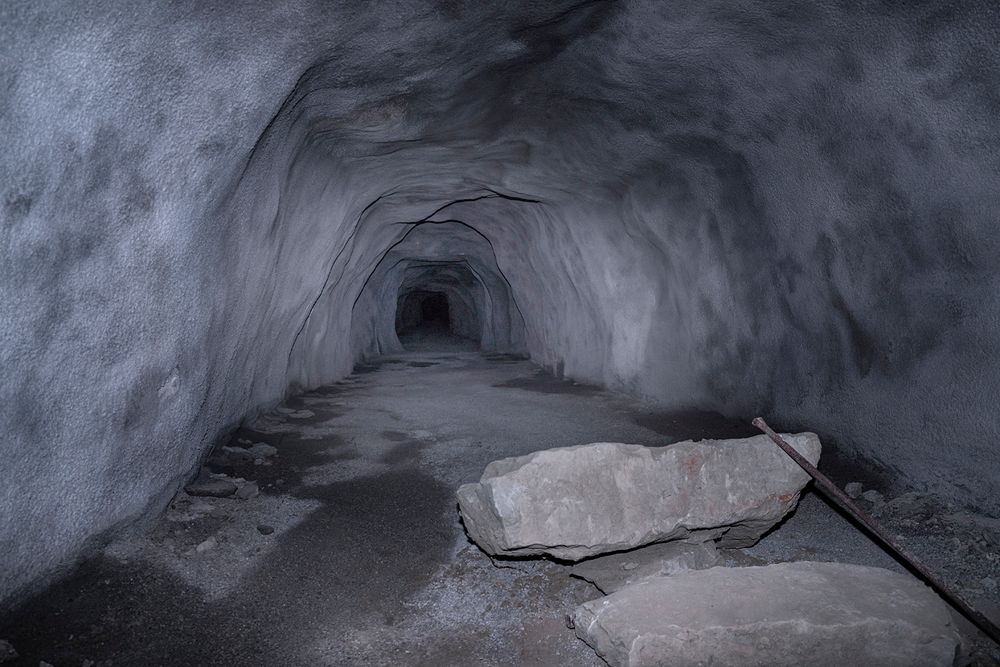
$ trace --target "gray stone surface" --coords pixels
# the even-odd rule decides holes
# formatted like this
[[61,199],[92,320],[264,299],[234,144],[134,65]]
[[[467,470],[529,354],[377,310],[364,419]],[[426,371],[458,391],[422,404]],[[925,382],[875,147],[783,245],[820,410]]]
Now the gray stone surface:
[[235,497],[245,500],[253,499],[260,494],[258,485],[254,482],[241,483],[235,493]]
[[237,484],[233,481],[224,477],[214,476],[202,471],[197,478],[185,486],[184,489],[190,496],[219,497],[227,497],[232,495],[236,492],[238,488]]
[[778,667],[868,665],[884,667],[951,667],[956,654],[958,635],[950,623],[948,607],[930,589],[912,577],[877,568],[833,563],[795,562],[759,567],[733,568],[720,567],[645,580],[609,596],[582,604],[573,615],[576,633],[613,667],[690,667],[709,665],[717,667]]
[[954,498],[998,507],[996,400],[1000,367],[1000,309],[998,165],[1000,57],[995,46],[1000,20],[992,0],[940,3],[765,2],[742,0],[666,3],[661,0],[339,3],[308,1],[195,3],[166,0],[11,0],[0,4],[0,370],[0,599],[6,599],[78,557],[100,535],[165,505],[213,443],[232,426],[279,401],[290,387],[314,387],[346,375],[362,354],[392,344],[392,290],[417,274],[379,264],[395,245],[451,219],[454,244],[421,242],[408,266],[440,260],[470,268],[449,285],[463,304],[477,304],[481,333],[579,381],[603,383],[673,406],[744,414],[766,405],[769,419],[808,426]]
[[715,565],[721,560],[713,541],[694,544],[683,542],[658,543],[630,551],[599,556],[576,563],[570,570],[571,575],[585,580],[593,584],[604,594],[610,594],[626,586],[651,577],[672,575],[682,571],[705,569]]
[[885,498],[882,493],[873,489],[863,491],[860,496],[861,498],[870,503],[875,507],[879,507],[883,506],[885,502]]
[[218,541],[214,536],[210,536],[195,546],[195,553],[204,553],[210,551],[214,549],[218,546]]
[[249,452],[256,458],[267,458],[276,455],[278,451],[274,446],[261,442],[253,444],[249,449]]
[[[461,514],[470,537],[489,554],[514,556],[547,555],[570,561],[672,539],[695,541],[717,539],[722,547],[749,546],[794,507],[809,476],[764,435],[744,439],[687,441],[657,448],[619,443],[599,443],[540,451],[524,456],[494,461],[487,466],[479,482],[461,486],[457,493]],[[814,433],[785,435],[788,442],[814,464],[819,460],[821,445]]]

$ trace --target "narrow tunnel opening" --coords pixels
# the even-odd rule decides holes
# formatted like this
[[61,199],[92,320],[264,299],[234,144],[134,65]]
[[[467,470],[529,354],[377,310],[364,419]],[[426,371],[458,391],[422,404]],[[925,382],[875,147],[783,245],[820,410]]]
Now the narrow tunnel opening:
[[433,327],[445,328],[450,332],[451,326],[450,316],[447,298],[443,293],[435,292],[422,301],[421,306],[422,321],[426,326]]
[[526,332],[525,321],[506,277],[500,268],[493,247],[485,235],[459,220],[441,223],[416,225],[385,253],[373,267],[351,311],[351,340],[360,360],[375,359],[404,352],[427,351],[431,341],[454,351],[526,354]]
[[433,330],[445,334],[453,334],[450,310],[447,295],[440,291],[414,290],[402,296],[397,307],[396,328],[397,335],[404,336],[421,329],[429,331]]
[[445,292],[431,289],[415,289],[402,294],[397,301],[395,330],[402,346],[408,351],[425,351],[436,349],[471,351],[478,350],[480,346],[478,317],[473,303],[466,304],[459,294],[450,295]]

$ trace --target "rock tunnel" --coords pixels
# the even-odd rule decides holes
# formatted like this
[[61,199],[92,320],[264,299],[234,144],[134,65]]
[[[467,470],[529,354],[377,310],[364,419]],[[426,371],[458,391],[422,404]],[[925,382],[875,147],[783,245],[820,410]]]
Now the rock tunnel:
[[0,177],[3,261],[0,265],[0,419],[4,433],[0,471],[0,599],[13,605],[116,534],[160,512],[222,437],[288,398],[344,379],[359,362],[441,342],[425,331],[437,319],[452,346],[526,358],[557,377],[601,387],[659,407],[707,410],[742,419],[759,413],[788,428],[813,430],[841,455],[875,464],[900,487],[929,490],[959,505],[997,511],[1000,367],[1000,149],[1000,13],[991,2],[922,3],[603,0],[485,3],[455,1],[230,3],[13,1],[0,5]]

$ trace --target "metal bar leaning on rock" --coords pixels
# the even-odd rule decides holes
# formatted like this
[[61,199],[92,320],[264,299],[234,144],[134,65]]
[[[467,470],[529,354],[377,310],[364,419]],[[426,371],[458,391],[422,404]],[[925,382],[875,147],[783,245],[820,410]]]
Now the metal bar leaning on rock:
[[823,492],[857,519],[869,532],[875,536],[893,553],[913,568],[944,598],[984,632],[991,639],[1000,646],[1000,629],[984,615],[973,607],[958,593],[952,590],[916,558],[904,550],[875,519],[859,508],[844,492],[770,428],[763,418],[758,417],[751,421],[753,425],[762,431],[806,472],[812,477]]

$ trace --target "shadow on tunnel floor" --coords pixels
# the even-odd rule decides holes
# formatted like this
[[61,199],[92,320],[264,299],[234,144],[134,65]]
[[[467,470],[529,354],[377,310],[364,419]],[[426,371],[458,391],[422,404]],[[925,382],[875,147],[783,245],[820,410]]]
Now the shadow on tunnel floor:
[[[214,600],[164,567],[142,560],[123,562],[103,555],[85,560],[68,576],[0,619],[0,637],[13,643],[21,657],[10,665],[38,665],[42,660],[55,666],[89,664],[138,665],[259,665],[312,664],[308,654],[317,651],[316,638],[326,638],[338,660],[329,664],[365,665],[364,655],[347,655],[336,636],[355,628],[390,625],[406,614],[405,599],[427,582],[449,550],[454,539],[441,520],[453,503],[452,489],[412,469],[396,469],[376,477],[345,481],[310,489],[309,496],[322,502],[305,520],[276,538],[274,547],[224,596]],[[387,533],[399,536],[398,540],[379,539]]]
[[456,335],[446,327],[424,325],[398,331],[398,337],[403,348],[408,352],[474,352],[481,349],[478,341]]

